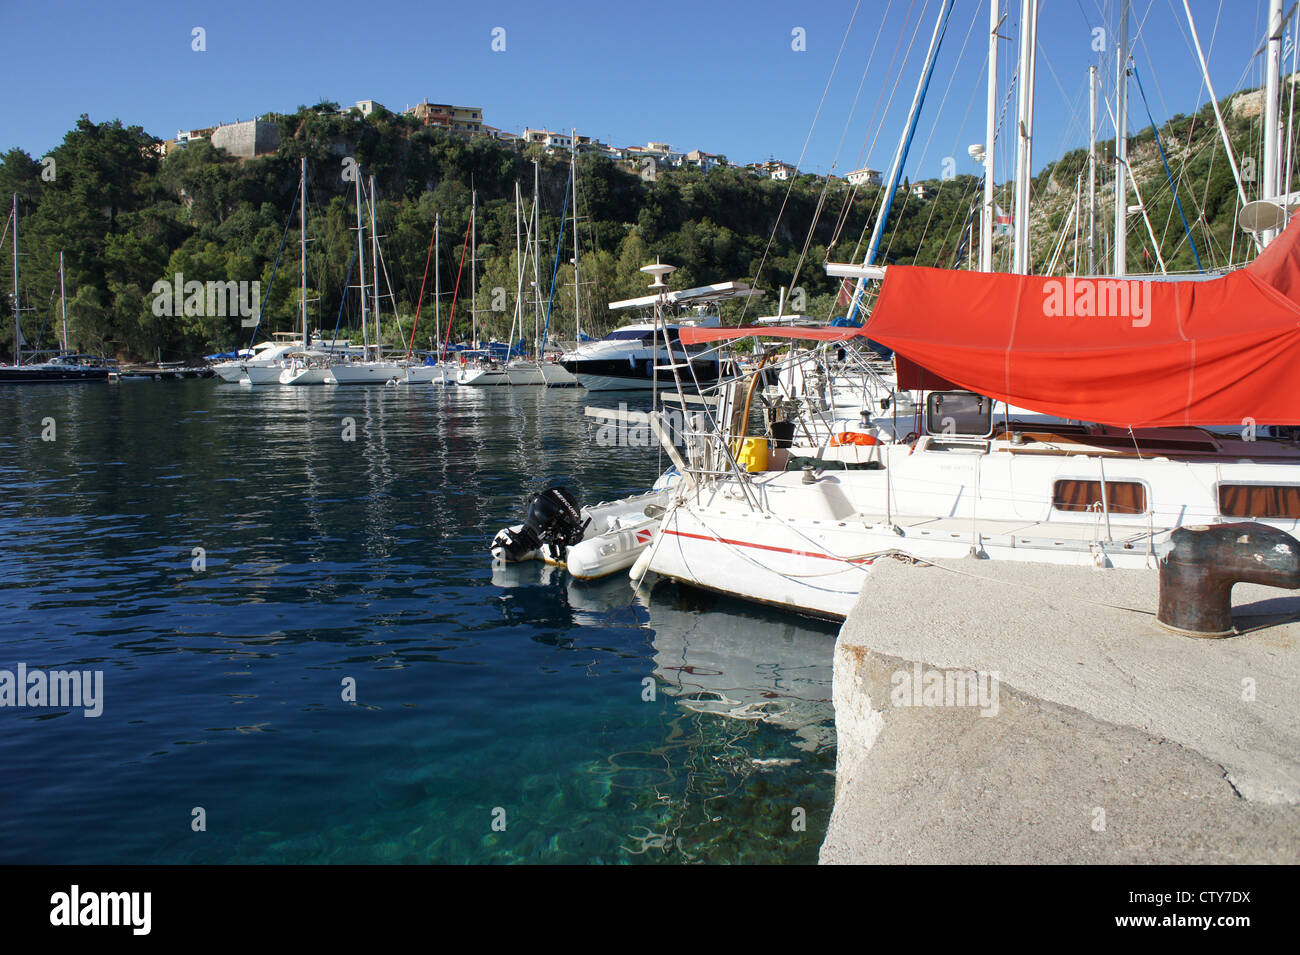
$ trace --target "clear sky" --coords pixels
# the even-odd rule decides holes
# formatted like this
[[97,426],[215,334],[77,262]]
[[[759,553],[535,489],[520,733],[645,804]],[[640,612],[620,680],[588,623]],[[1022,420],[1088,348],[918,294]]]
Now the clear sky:
[[[347,105],[369,98],[397,111],[422,100],[483,107],[485,122],[513,132],[527,126],[577,130],[618,146],[658,141],[725,154],[735,163],[778,157],[812,171],[889,168],[941,0],[860,0],[824,0],[720,0],[500,2],[225,0],[218,2],[0,0],[0,35],[5,61],[0,150],[18,146],[38,157],[58,143],[82,112],[96,121],[118,118],[167,139],[178,131],[331,100]],[[1035,168],[1087,139],[1087,66],[1102,62],[1105,94],[1113,100],[1116,0],[1044,0],[1039,29]],[[940,176],[945,156],[954,158],[956,172],[976,172],[966,146],[983,141],[989,0],[957,0],[907,168],[912,179]],[[1180,0],[1134,0],[1133,54],[1156,120],[1195,109],[1207,100]],[[1193,0],[1191,5],[1218,94],[1262,83],[1261,45],[1268,6],[1266,0]],[[1015,61],[1020,2],[1004,0],[1006,42],[1001,43],[1003,90]],[[997,180],[1009,178],[1013,163],[1014,96],[997,156]],[[1135,85],[1130,86],[1132,132],[1148,123]],[[1097,27],[1107,29],[1107,59],[1092,49]],[[193,51],[195,27],[205,30],[205,52]],[[505,51],[492,50],[495,27],[504,28]],[[1114,136],[1103,105],[1102,136]]]

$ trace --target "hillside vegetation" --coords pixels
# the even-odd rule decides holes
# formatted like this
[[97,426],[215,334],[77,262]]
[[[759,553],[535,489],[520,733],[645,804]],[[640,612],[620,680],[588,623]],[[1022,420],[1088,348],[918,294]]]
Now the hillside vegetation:
[[[177,359],[249,344],[238,316],[154,315],[152,289],[157,281],[260,281],[265,308],[261,333],[296,328],[299,290],[297,188],[300,157],[308,164],[308,304],[313,328],[360,338],[356,289],[340,309],[356,242],[354,184],[345,174],[351,160],[376,181],[378,228],[386,280],[381,279],[386,341],[393,345],[409,336],[436,215],[441,216],[442,319],[448,318],[475,190],[477,194],[478,326],[480,338],[510,334],[516,299],[516,182],[531,202],[534,159],[540,164],[542,306],[548,307],[557,240],[562,243],[551,311],[552,338],[574,337],[573,222],[561,226],[571,158],[482,139],[461,139],[380,109],[368,117],[320,104],[278,117],[282,142],[276,154],[240,161],[200,140],[161,159],[156,140],[139,127],[82,118],[46,158],[11,149],[0,161],[0,195],[19,194],[24,348],[53,347],[59,334],[58,253],[64,252],[70,339],[75,348],[124,358]],[[835,314],[836,282],[824,276],[822,262],[859,257],[882,191],[803,175],[791,184],[763,179],[739,168],[665,170],[649,183],[596,153],[578,157],[582,330],[596,334],[619,322],[606,303],[645,294],[646,277],[637,270],[657,257],[679,267],[670,280],[676,289],[732,279],[754,281],[769,294],[757,304],[728,303],[725,319],[774,313],[778,286],[802,289],[802,311],[824,318]],[[1175,116],[1160,132],[1205,267],[1241,262],[1247,247],[1235,225],[1236,191],[1208,104],[1196,116]],[[950,267],[967,262],[964,238],[982,187],[974,176],[924,182],[924,197],[899,191],[884,245],[884,261]],[[1036,271],[1044,271],[1063,231],[1068,233],[1056,271],[1073,269],[1073,225],[1065,231],[1087,150],[1075,150],[1037,176],[1032,230]],[[1169,269],[1196,268],[1150,128],[1132,138],[1129,158]],[[1258,155],[1258,122],[1247,93],[1226,107],[1238,155]],[[1153,248],[1140,215],[1130,220],[1129,263],[1132,270],[1155,270]],[[1102,148],[1098,222],[1105,268],[1112,176],[1109,143]],[[466,273],[457,303],[453,341],[470,337],[469,281]],[[433,342],[433,276],[427,282],[416,347]],[[13,322],[8,295],[0,305],[0,352],[13,353]],[[527,304],[524,337],[532,338],[532,303]],[[1007,239],[999,239],[1000,267],[1005,268]],[[1009,188],[1003,185],[999,202],[1010,210]]]

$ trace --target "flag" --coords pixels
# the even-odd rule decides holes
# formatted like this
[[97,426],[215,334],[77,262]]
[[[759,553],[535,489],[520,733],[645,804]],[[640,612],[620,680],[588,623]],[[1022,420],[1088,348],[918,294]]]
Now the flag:
[[843,278],[841,284],[836,301],[837,308],[847,308],[851,302],[855,285],[854,280],[847,278]]
[[1012,217],[1008,214],[999,206],[995,206],[995,234],[1000,235],[1011,235],[1015,232],[1012,222]]

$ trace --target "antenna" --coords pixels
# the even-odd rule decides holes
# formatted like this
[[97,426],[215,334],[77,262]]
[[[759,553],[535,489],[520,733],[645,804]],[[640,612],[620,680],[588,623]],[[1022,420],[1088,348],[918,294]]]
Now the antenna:
[[660,289],[668,287],[662,278],[676,270],[676,266],[660,263],[657,257],[655,264],[642,267],[640,271],[649,275],[653,276],[654,280],[648,287],[652,289]]

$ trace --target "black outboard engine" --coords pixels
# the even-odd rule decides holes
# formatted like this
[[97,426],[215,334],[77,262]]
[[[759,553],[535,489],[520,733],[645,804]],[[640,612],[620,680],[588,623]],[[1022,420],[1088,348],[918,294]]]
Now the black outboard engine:
[[529,499],[522,525],[501,531],[494,540],[492,546],[493,555],[507,561],[521,561],[546,544],[547,556],[555,560],[563,560],[568,548],[581,541],[589,521],[582,521],[578,499],[573,492],[563,486],[556,486],[533,494]]

